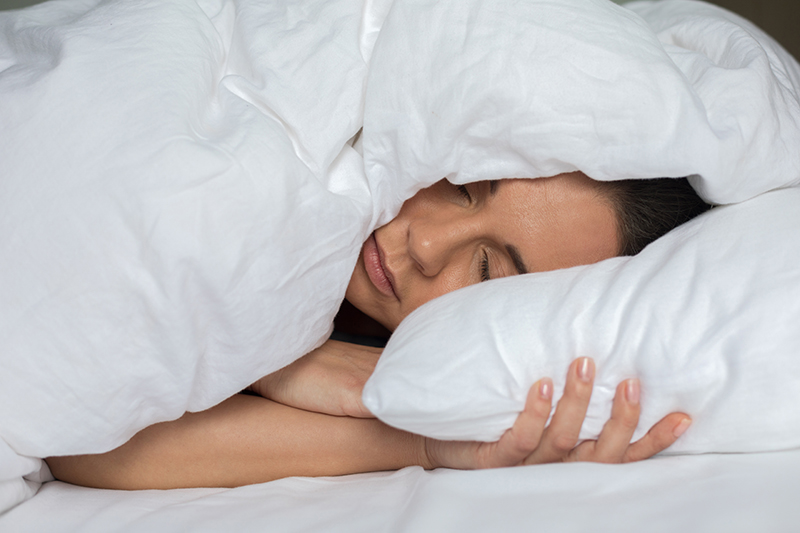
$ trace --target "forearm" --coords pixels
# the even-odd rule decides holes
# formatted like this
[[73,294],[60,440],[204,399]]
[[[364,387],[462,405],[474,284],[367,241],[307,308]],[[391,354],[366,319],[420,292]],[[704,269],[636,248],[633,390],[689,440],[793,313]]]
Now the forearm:
[[142,431],[121,447],[106,454],[49,458],[48,463],[57,478],[71,483],[102,488],[125,489],[160,489],[184,487],[230,487],[262,482],[292,476],[322,476],[397,469],[411,465],[427,466],[423,438],[387,426],[376,420],[331,416],[288,407],[259,397],[238,395],[202,413],[188,413],[178,420],[155,425]]

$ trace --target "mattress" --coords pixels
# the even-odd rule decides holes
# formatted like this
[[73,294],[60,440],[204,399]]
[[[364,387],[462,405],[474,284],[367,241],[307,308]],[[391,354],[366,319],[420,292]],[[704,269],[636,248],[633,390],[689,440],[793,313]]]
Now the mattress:
[[397,532],[573,531],[724,532],[797,532],[800,510],[795,499],[800,492],[800,450],[754,454],[716,454],[655,458],[644,462],[621,465],[579,463],[547,465],[481,471],[425,470],[413,466],[399,471],[324,478],[292,478],[232,489],[185,489],[165,491],[115,491],[84,488],[58,482],[44,483],[37,496],[0,517],[0,530],[11,532],[78,532],[187,531]]

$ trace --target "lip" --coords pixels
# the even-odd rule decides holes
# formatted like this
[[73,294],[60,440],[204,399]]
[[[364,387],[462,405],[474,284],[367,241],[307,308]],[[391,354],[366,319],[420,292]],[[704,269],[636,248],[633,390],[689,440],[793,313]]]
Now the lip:
[[384,255],[373,232],[364,244],[363,249],[363,260],[365,269],[368,276],[373,284],[382,294],[399,299],[396,294],[392,275],[385,266],[384,261]]

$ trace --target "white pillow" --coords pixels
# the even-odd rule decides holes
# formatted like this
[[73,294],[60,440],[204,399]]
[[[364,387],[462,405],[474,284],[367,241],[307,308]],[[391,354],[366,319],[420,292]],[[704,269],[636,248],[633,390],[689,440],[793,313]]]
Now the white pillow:
[[[722,204],[744,201],[770,190],[800,184],[800,66],[780,46],[750,23],[720,8],[696,1],[640,2],[621,7],[602,0],[527,1],[407,0],[394,4],[376,45],[369,75],[364,130],[364,156],[368,177],[387,186],[377,193],[384,223],[417,188],[445,177],[457,183],[496,178],[548,176],[577,169],[600,180],[688,176],[705,199]],[[504,280],[465,289],[423,306],[396,331],[363,395],[367,406],[388,424],[439,438],[496,440],[513,422],[533,381],[550,375],[560,387],[570,359],[588,354],[599,362],[598,382],[583,437],[594,437],[607,417],[614,386],[623,378],[640,376],[644,387],[641,432],[670,410],[683,409],[696,417],[695,426],[672,449],[685,452],[762,450],[800,445],[799,415],[792,413],[798,390],[798,306],[797,191],[786,191],[716,211],[654,244],[636,259],[621,258],[584,268]]]
[[511,177],[535,178],[579,170],[598,180],[689,176],[705,200],[720,204],[738,202],[776,188],[800,183],[800,68],[795,60],[768,36],[744,19],[711,5],[693,1],[643,2],[618,6],[606,0],[403,0],[394,3],[376,45],[368,78],[364,131],[364,163],[370,180],[377,182],[375,207],[385,209],[376,219],[385,224],[395,215],[403,201],[419,189],[445,177],[456,183]]
[[693,416],[694,424],[669,451],[690,453],[776,450],[800,446],[800,356],[800,188],[771,192],[738,205],[716,208],[657,241],[635,257],[616,258],[591,266],[503,279],[459,290],[433,301],[411,314],[396,330],[364,390],[364,404],[384,422],[409,431],[443,439],[497,440],[522,410],[529,387],[541,377],[552,376],[558,399],[570,361],[579,356],[592,356],[598,365],[594,390],[580,438],[596,438],[609,416],[616,385],[625,378],[640,377],[642,384],[642,415],[635,439],[668,412],[683,411]]
[[216,0],[88,1],[50,2],[24,10],[0,13],[0,408],[0,436],[16,453],[33,457],[106,451],[120,445],[142,427],[209,407],[310,350],[326,338],[370,224],[373,207],[361,159],[346,143],[360,129],[367,61],[386,1],[362,5],[344,0],[310,0],[290,10],[280,2]]

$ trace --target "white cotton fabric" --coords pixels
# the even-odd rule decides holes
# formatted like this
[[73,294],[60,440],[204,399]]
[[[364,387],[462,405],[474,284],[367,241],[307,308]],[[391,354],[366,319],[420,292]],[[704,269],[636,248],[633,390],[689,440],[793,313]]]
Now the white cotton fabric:
[[[29,499],[35,495],[42,482],[48,480],[40,475],[49,473],[42,459],[20,456],[7,445],[4,440],[0,439],[0,516],[7,509]],[[13,531],[14,527],[7,530]]]
[[[723,11],[695,2],[639,3],[629,11],[603,1],[401,0],[266,2],[255,0],[56,0],[0,16],[0,512],[35,492],[44,472],[39,456],[104,452],[121,444],[143,427],[211,406],[318,345],[327,337],[364,238],[417,190],[446,176],[456,182],[505,177],[537,177],[579,169],[598,179],[691,175],[705,197],[719,203],[735,202],[798,182],[797,67],[790,57],[754,27]],[[489,434],[497,432],[519,410],[520,393],[512,392],[510,402],[488,404]],[[506,295],[492,284],[441,301],[462,309]],[[473,324],[467,333],[455,326],[453,336],[498,349],[515,343],[518,333],[479,336]],[[574,273],[504,282],[512,295]],[[406,344],[403,335],[438,307],[422,308],[389,348],[387,362]],[[574,317],[561,312],[561,337],[577,329],[584,308],[573,302]],[[439,332],[441,345],[427,344],[421,354],[450,355],[456,344]],[[756,292],[748,299],[765,306],[745,316],[770,316],[771,304],[793,312],[783,301],[767,303]],[[363,124],[363,158],[347,144]],[[609,265],[599,265],[585,274],[605,284]],[[658,265],[630,262],[629,270],[658,271]],[[429,426],[439,424],[412,406],[411,411]],[[610,329],[603,338],[616,346],[619,331]],[[609,310],[617,302],[595,286]],[[717,264],[709,264],[701,276],[713,277]],[[720,229],[713,242],[729,237],[729,228]],[[737,446],[757,448],[747,435]],[[720,323],[712,305],[710,324]],[[526,390],[523,375],[514,390]]]
[[395,3],[380,34],[370,71],[364,129],[364,162],[370,179],[380,185],[375,208],[385,208],[381,222],[388,222],[415,191],[446,177],[455,184],[504,177],[534,178],[579,170],[598,180],[693,176],[692,183],[709,203],[725,204],[742,201],[771,189],[800,184],[800,71],[795,60],[767,35],[746,20],[712,5],[686,0],[632,3],[622,7],[605,0],[516,1],[510,0],[408,0]]
[[785,533],[795,531],[800,515],[795,497],[800,491],[800,449],[791,452],[664,457],[623,465],[584,463],[539,465],[506,469],[467,471],[440,469],[428,472],[416,466],[398,471],[324,478],[290,478],[232,489],[195,489],[124,491],[88,489],[58,482],[46,484],[37,496],[0,517],[0,530],[18,533],[109,533],[157,531],[184,531],[217,533],[221,531],[340,532],[398,533],[441,532],[480,533],[499,531],[511,533],[611,531],[624,532],[673,533],[677,531],[741,533]]
[[373,209],[361,158],[346,143],[361,127],[367,60],[388,3],[312,0],[300,3],[219,0],[87,1],[55,1],[0,15],[0,387],[0,437],[15,453],[33,457],[106,451],[120,445],[142,427],[212,406],[319,345],[328,335],[361,246],[369,231]]
[[[795,407],[800,390],[800,269],[800,190],[789,189],[758,196],[766,191],[796,185],[800,177],[800,66],[771,39],[743,19],[708,4],[681,0],[628,4],[629,10],[601,1],[458,3],[420,0],[394,5],[374,53],[367,99],[364,147],[367,172],[410,186],[414,175],[432,182],[445,176],[455,182],[512,177],[545,176],[578,169],[597,179],[693,175],[693,183],[708,201],[724,204],[748,200],[741,204],[718,209],[661,239],[635,258],[618,258],[593,266],[502,280],[457,291],[423,306],[403,322],[393,336],[363,394],[365,405],[392,426],[443,439],[497,440],[522,410],[529,387],[541,377],[552,377],[560,394],[569,362],[579,356],[595,357],[599,373],[581,438],[596,438],[609,415],[615,387],[623,378],[641,378],[643,414],[636,438],[669,411],[684,411],[695,417],[693,427],[669,450],[673,452],[750,451],[800,447],[800,414]],[[389,37],[415,27],[413,41]],[[406,63],[396,58],[408,55],[418,60]]]
[[453,292],[426,305],[408,317],[395,332],[364,391],[364,404],[381,419],[396,427],[439,438],[495,441],[513,424],[533,383],[545,376],[553,377],[556,402],[561,395],[570,361],[579,356],[593,357],[597,366],[597,376],[581,439],[596,438],[609,418],[616,386],[624,379],[638,377],[642,387],[642,411],[636,439],[666,414],[681,410],[694,418],[693,426],[670,448],[669,453],[746,452],[800,447],[800,411],[795,407],[800,391],[800,329],[796,326],[800,311],[800,189],[774,191],[741,204],[716,208],[656,241],[634,258],[616,258],[597,265],[502,280]]

